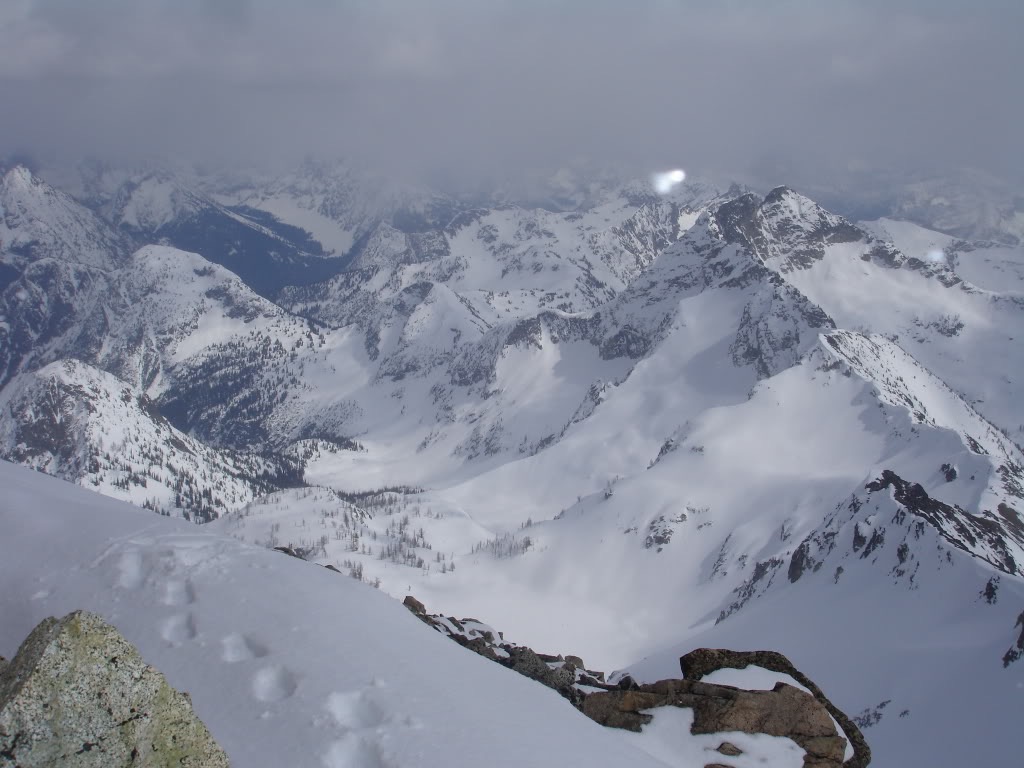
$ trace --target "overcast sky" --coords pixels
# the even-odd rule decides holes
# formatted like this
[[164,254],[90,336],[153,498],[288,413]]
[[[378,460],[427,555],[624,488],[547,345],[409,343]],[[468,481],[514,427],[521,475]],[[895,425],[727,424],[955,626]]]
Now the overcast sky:
[[526,168],[554,168],[583,157],[643,169],[678,166],[699,172],[824,175],[850,168],[896,166],[932,170],[971,165],[1019,180],[1024,178],[1024,84],[1024,2],[999,0],[701,0],[517,0],[348,1],[302,0],[0,0],[0,152],[126,155],[160,155],[200,159],[291,161],[305,155],[351,154],[389,170],[444,171],[471,179]]

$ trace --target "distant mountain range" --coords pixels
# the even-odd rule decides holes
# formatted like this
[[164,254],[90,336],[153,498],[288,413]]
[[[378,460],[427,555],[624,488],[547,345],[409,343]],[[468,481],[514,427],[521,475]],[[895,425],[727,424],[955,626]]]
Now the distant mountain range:
[[[585,182],[534,205],[500,196],[458,197],[420,188],[396,187],[338,165],[309,163],[285,177],[85,167],[72,174],[9,168],[0,181],[0,456],[164,513],[191,517],[252,541],[288,545],[401,596],[410,590],[443,613],[477,615],[535,646],[576,648],[600,665],[653,671],[683,644],[776,645],[830,690],[845,711],[893,709],[877,727],[877,764],[962,765],[959,741],[970,741],[991,761],[1009,759],[1006,712],[1014,712],[1024,667],[1010,658],[1024,575],[1024,249],[1013,205],[970,219],[971,185],[938,191],[924,181],[868,222],[848,220],[786,186],[766,193],[689,181],[662,197],[639,182]],[[931,663],[970,669],[976,697],[937,700]],[[827,668],[839,658],[862,676]]]

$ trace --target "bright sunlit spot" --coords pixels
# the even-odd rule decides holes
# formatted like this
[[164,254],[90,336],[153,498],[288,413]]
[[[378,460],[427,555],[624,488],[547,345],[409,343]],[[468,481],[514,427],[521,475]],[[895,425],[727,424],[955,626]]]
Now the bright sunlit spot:
[[926,257],[929,261],[934,262],[944,262],[946,258],[944,251],[940,249],[934,249],[927,252]]
[[684,181],[686,177],[685,172],[681,169],[674,169],[669,171],[652,173],[651,181],[654,188],[657,193],[662,195],[670,193],[676,186]]

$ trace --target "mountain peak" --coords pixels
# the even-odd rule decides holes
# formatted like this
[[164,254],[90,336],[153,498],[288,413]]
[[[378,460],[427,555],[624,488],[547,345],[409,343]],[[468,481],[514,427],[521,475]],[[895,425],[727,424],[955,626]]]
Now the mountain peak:
[[790,195],[796,194],[791,188],[785,185],[775,186],[765,197],[763,202],[766,204],[771,204],[780,201]]
[[4,184],[9,185],[22,184],[26,185],[34,182],[35,178],[30,170],[23,165],[18,164],[8,169],[4,175]]
[[124,239],[93,212],[77,202],[67,194],[53,187],[22,165],[16,165],[5,173],[0,183],[0,252],[7,251],[33,260],[47,258],[108,270],[120,263],[127,252]]

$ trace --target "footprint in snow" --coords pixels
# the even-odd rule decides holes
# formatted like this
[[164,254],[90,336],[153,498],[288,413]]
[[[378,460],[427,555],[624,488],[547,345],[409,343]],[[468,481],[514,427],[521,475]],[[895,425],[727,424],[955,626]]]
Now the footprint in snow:
[[234,663],[264,657],[269,653],[268,648],[250,636],[239,633],[231,633],[221,639],[222,649],[222,658],[225,662]]
[[323,757],[323,763],[330,768],[357,766],[369,768],[389,768],[394,762],[386,758],[383,745],[392,727],[416,729],[423,726],[414,718],[395,716],[384,709],[375,701],[376,695],[374,689],[385,687],[382,681],[375,680],[365,688],[333,693],[326,700],[326,708],[335,724],[342,732],[341,737],[332,742]]
[[139,588],[143,585],[145,578],[142,555],[138,550],[130,550],[123,553],[118,562],[118,585],[126,589],[134,590]]
[[173,615],[163,620],[160,631],[161,637],[171,645],[178,645],[196,637],[196,631],[194,619],[191,613],[184,613]]
[[323,764],[329,768],[388,768],[389,764],[384,758],[378,745],[371,740],[351,731],[332,743],[323,757]]
[[195,593],[191,584],[188,580],[172,579],[164,583],[164,593],[162,601],[164,605],[180,607],[192,604],[195,600]]
[[385,719],[384,714],[380,707],[371,700],[363,690],[352,690],[354,691],[332,693],[327,700],[327,709],[338,726],[349,729],[364,729],[375,728],[383,723]]
[[261,669],[255,673],[252,682],[252,694],[259,701],[269,703],[280,701],[289,697],[294,693],[298,685],[297,677],[285,666],[269,666]]

